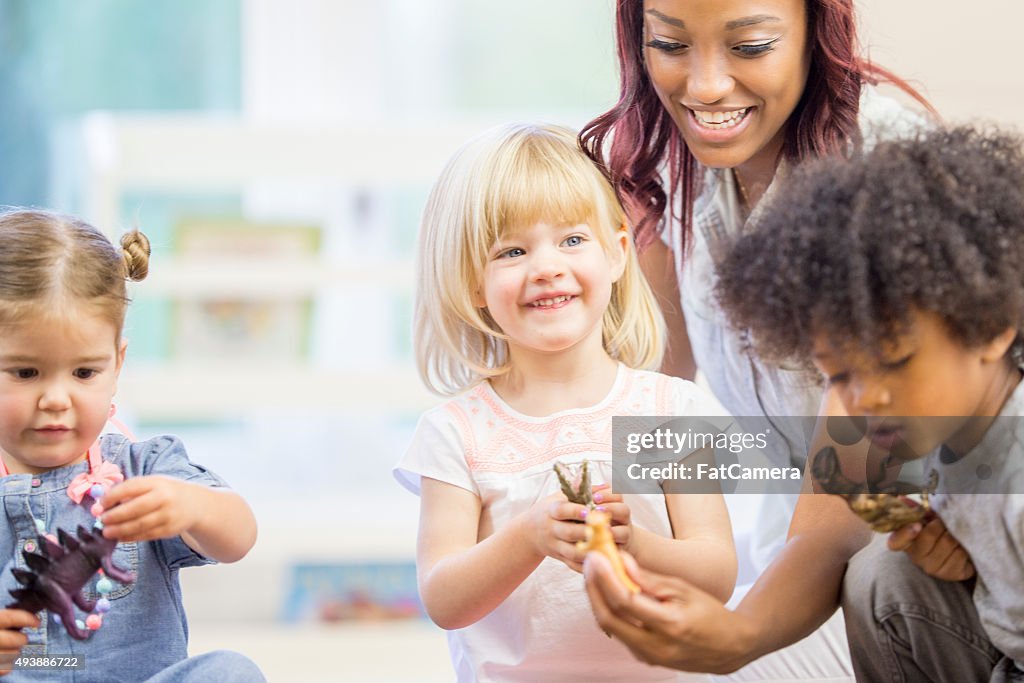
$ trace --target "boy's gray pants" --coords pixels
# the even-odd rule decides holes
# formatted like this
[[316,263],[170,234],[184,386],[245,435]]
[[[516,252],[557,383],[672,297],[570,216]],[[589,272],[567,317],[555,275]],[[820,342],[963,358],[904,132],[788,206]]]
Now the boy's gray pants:
[[981,625],[972,597],[973,582],[948,582],[932,578],[913,565],[905,553],[887,550],[885,536],[879,534],[850,561],[844,580],[842,603],[856,681],[876,683],[971,683],[1024,681],[1024,672],[993,646]]

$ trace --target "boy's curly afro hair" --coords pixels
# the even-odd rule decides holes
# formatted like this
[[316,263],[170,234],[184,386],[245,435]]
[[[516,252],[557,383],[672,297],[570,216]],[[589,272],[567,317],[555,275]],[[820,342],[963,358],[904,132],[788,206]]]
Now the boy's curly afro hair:
[[716,295],[733,324],[748,333],[759,354],[768,359],[797,359],[808,365],[814,335],[823,335],[838,348],[851,345],[880,354],[884,343],[904,333],[913,309],[935,312],[944,319],[952,336],[968,347],[989,341],[1008,327],[1020,328],[1024,309],[1024,160],[1020,139],[1009,134],[966,127],[923,131],[915,138],[885,142],[849,160],[823,159],[802,164],[784,183],[752,233],[740,239],[720,265]]

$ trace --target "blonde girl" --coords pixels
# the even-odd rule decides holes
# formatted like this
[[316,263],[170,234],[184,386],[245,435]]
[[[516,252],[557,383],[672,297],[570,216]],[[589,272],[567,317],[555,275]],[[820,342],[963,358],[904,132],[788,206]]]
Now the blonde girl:
[[[96,604],[61,604],[32,616],[21,610],[0,609],[0,656],[8,668],[19,651],[27,657],[80,655],[81,668],[48,670],[44,678],[51,681],[261,681],[263,677],[251,661],[233,652],[214,652],[188,659],[187,630],[177,573],[180,568],[243,558],[255,541],[256,523],[249,506],[216,475],[189,460],[180,441],[169,435],[135,443],[120,435],[100,434],[113,413],[112,402],[127,347],[121,334],[127,303],[125,280],[142,280],[149,270],[149,242],[136,230],[123,236],[119,250],[97,229],[78,219],[38,210],[18,210],[0,214],[0,501],[7,513],[0,529],[0,556],[6,558],[0,578],[0,596],[22,588],[28,554],[38,554],[41,548],[80,527],[118,541],[112,560],[121,571],[89,580],[82,592]],[[39,671],[14,669],[7,681],[38,680]]]
[[737,566],[726,509],[720,495],[621,495],[611,490],[611,418],[615,415],[719,415],[711,398],[689,382],[652,372],[662,357],[663,321],[651,292],[641,274],[623,212],[608,181],[579,148],[573,131],[553,126],[513,124],[490,130],[468,143],[451,159],[432,191],[424,213],[419,248],[415,334],[417,362],[423,379],[433,391],[453,398],[422,416],[412,443],[394,471],[399,481],[422,498],[417,558],[420,592],[430,618],[448,631],[452,659],[460,681],[534,681],[538,680],[639,681],[678,680],[678,674],[638,664],[620,644],[608,640],[593,622],[579,573],[583,557],[574,544],[583,538],[586,507],[567,501],[551,468],[555,461],[577,469],[585,459],[592,464],[594,500],[613,518],[613,535],[621,548],[668,572],[691,579],[724,601],[732,590]]

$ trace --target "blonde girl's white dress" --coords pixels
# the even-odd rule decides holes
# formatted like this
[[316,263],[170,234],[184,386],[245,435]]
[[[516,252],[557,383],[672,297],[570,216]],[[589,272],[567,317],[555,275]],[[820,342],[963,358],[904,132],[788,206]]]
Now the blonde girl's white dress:
[[[486,537],[541,499],[560,490],[551,465],[557,461],[571,466],[591,462],[593,483],[611,483],[612,416],[630,415],[721,415],[721,409],[711,396],[690,382],[656,373],[634,370],[620,364],[612,389],[600,403],[586,408],[562,411],[546,417],[530,417],[513,410],[485,382],[422,415],[412,443],[393,471],[399,482],[418,495],[421,477],[429,477],[469,490],[481,498],[480,538]],[[560,562],[548,558],[493,612],[469,627],[448,632],[449,649],[459,682],[525,682],[575,680],[592,682],[708,681],[707,675],[680,673],[640,663],[623,644],[606,636],[595,623],[585,591],[583,577]],[[635,525],[669,538],[672,534],[663,494],[626,495]]]

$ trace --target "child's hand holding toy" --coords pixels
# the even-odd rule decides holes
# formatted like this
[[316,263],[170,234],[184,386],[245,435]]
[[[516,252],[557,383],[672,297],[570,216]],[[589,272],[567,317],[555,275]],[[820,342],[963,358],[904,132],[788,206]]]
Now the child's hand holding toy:
[[208,490],[203,487],[173,478],[159,475],[151,475],[131,478],[112,488],[100,501],[105,511],[101,518],[104,526],[103,535],[108,538],[114,538],[121,542],[146,541],[173,537],[187,532],[201,522],[203,509],[198,497]]

